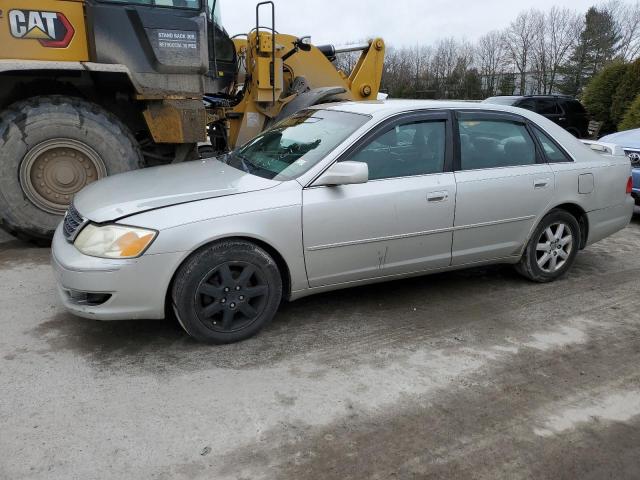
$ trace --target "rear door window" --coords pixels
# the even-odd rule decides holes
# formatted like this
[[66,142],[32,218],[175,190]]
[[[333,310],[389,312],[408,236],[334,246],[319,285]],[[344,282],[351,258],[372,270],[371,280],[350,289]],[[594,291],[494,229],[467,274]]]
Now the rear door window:
[[580,102],[576,100],[570,100],[561,102],[564,109],[568,114],[580,115],[584,115],[586,112],[584,108]]
[[517,107],[533,111],[535,111],[536,107],[535,103],[533,99],[523,99],[516,104]]
[[555,99],[549,98],[542,98],[540,99],[536,99],[536,112],[542,115],[551,115],[560,114],[561,112]]
[[529,134],[524,124],[515,121],[463,118],[458,119],[460,147],[461,170],[468,170],[507,167],[533,164],[537,163],[535,143]]

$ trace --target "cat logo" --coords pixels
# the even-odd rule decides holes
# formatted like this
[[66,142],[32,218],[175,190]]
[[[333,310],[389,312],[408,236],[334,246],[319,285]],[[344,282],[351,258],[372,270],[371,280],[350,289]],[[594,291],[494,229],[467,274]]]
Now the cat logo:
[[14,38],[38,40],[43,47],[54,48],[66,48],[70,43],[73,38],[75,31],[73,27],[64,14],[55,12],[20,10],[10,10],[8,16],[11,34]]

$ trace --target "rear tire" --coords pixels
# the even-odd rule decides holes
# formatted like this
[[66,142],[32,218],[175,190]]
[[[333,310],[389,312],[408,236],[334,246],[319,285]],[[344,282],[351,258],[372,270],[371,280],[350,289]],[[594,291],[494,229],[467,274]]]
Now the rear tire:
[[50,239],[63,214],[74,195],[87,185],[105,176],[133,170],[143,166],[143,158],[137,143],[126,126],[113,115],[95,104],[73,97],[55,95],[35,98],[15,103],[0,115],[0,224],[4,229],[21,238],[40,242]]
[[574,262],[580,246],[581,233],[579,224],[575,217],[564,210],[556,209],[547,214],[541,221],[532,235],[521,259],[516,268],[520,274],[533,281],[541,283],[551,282],[559,278],[569,270]]
[[201,342],[213,344],[225,344],[241,341],[254,335],[270,322],[277,312],[283,293],[282,279],[276,263],[266,251],[252,243],[238,240],[227,240],[210,245],[193,254],[179,269],[174,280],[172,291],[173,308],[180,324],[189,335]]

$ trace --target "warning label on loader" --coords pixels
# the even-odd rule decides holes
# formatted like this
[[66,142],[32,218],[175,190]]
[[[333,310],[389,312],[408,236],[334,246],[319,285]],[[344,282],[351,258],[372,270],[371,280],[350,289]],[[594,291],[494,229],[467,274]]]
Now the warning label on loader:
[[157,30],[157,44],[160,49],[183,50],[194,51],[198,51],[198,33],[191,31],[167,30]]

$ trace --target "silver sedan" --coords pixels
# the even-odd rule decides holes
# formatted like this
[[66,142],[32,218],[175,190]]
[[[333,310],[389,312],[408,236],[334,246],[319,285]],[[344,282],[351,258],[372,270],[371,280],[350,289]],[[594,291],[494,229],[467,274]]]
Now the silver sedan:
[[198,340],[214,343],[235,342],[254,335],[274,317],[282,300],[293,300],[319,292],[405,277],[487,264],[508,263],[533,282],[553,281],[568,271],[580,250],[626,227],[633,212],[629,158],[596,154],[555,124],[534,113],[509,106],[450,102],[387,101],[366,103],[338,103],[302,111],[270,129],[242,147],[218,159],[153,168],[110,177],[89,186],[78,195],[53,240],[53,263],[63,304],[74,314],[93,319],[160,319],[174,312],[184,329]]

